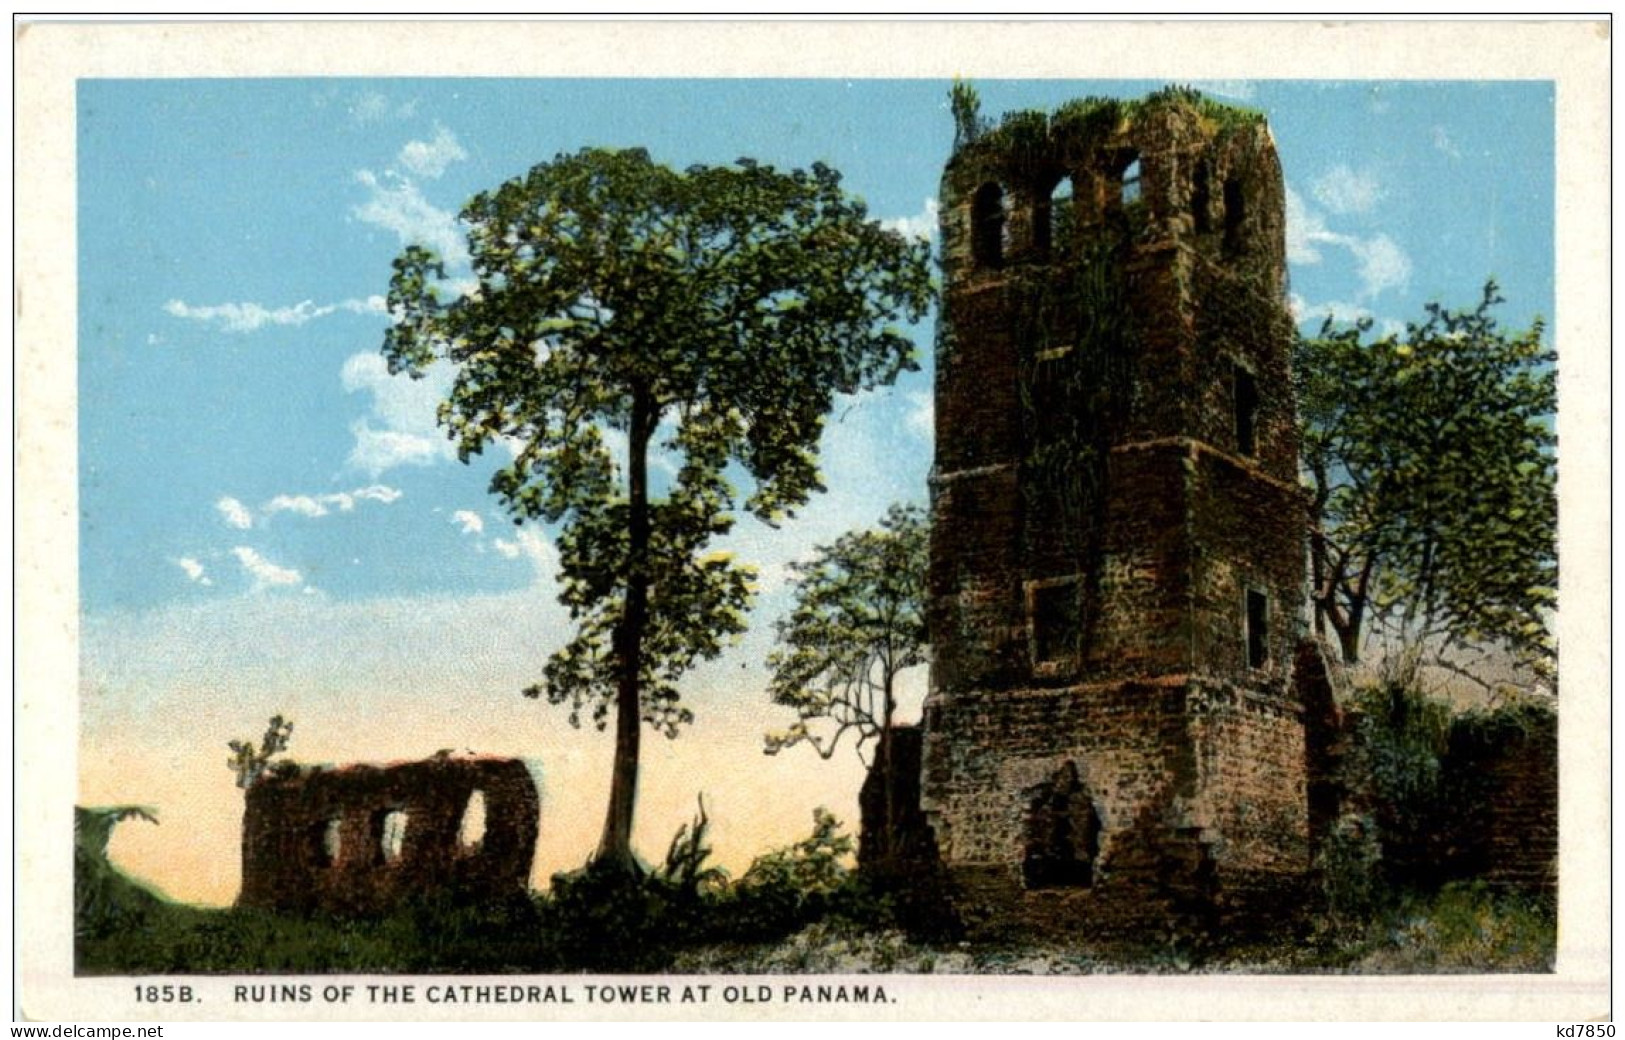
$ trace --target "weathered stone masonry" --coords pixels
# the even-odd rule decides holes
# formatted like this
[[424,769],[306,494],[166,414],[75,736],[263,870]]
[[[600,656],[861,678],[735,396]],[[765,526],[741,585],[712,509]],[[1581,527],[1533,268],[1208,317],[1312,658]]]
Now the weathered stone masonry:
[[938,347],[929,618],[936,658],[923,722],[922,802],[963,914],[972,926],[1108,931],[1194,917],[1213,922],[1294,891],[1310,864],[1304,718],[1292,681],[1303,604],[1305,513],[1300,493],[1285,291],[1283,180],[1271,139],[1263,120],[1170,94],[1132,105],[1105,102],[1017,116],[958,149],[942,179],[943,335]]
[[423,761],[381,766],[353,765],[330,769],[306,768],[267,775],[248,789],[243,830],[243,883],[238,905],[292,912],[322,912],[344,916],[382,913],[409,900],[439,894],[463,894],[489,899],[526,893],[538,829],[539,801],[535,784],[523,762],[506,758],[441,756]]

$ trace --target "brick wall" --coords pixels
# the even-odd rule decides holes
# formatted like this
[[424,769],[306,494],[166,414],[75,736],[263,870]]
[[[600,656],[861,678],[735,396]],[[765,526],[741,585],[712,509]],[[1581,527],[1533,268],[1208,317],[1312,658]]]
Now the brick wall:
[[[1306,512],[1296,484],[1297,449],[1290,365],[1291,322],[1284,305],[1284,186],[1267,130],[1259,120],[1224,120],[1179,98],[1132,106],[1104,105],[1017,116],[956,152],[942,179],[943,332],[939,341],[929,610],[935,661],[923,725],[922,801],[963,915],[971,927],[1105,931],[1226,918],[1294,888],[1308,869],[1307,742],[1292,670],[1302,622]],[[1066,178],[1072,201],[1049,195]]]

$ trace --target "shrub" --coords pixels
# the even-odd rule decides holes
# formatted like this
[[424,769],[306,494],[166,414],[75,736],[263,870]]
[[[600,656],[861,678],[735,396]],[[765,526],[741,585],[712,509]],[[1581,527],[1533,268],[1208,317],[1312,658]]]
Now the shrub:
[[1402,671],[1357,694],[1351,706],[1353,721],[1349,753],[1343,764],[1342,777],[1350,808],[1371,818],[1381,855],[1380,871],[1388,885],[1435,887],[1447,879],[1439,874],[1440,839],[1453,812],[1442,783],[1451,722],[1449,706],[1416,688],[1413,672]]

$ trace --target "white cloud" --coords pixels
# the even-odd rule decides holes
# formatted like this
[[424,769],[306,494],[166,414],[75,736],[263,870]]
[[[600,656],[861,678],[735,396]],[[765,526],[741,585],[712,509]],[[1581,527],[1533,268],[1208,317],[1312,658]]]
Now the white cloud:
[[1355,263],[1360,285],[1359,300],[1371,299],[1389,289],[1401,287],[1408,283],[1412,268],[1408,255],[1400,245],[1385,232],[1365,237],[1330,230],[1320,215],[1309,208],[1298,194],[1289,187],[1286,191],[1287,255],[1289,262],[1308,265],[1321,263],[1324,258],[1321,246],[1331,245],[1348,251]]
[[423,435],[432,435],[438,433],[438,406],[449,394],[456,375],[449,364],[439,362],[426,370],[422,378],[415,379],[405,375],[391,375],[385,360],[379,353],[368,351],[349,356],[341,370],[340,377],[343,388],[349,393],[364,392],[373,394],[373,413],[391,428]]
[[339,373],[344,390],[353,393],[362,392],[372,395],[370,415],[351,426],[356,439],[348,464],[375,477],[394,466],[406,464],[421,465],[455,457],[455,449],[438,425],[438,406],[449,394],[455,375],[449,363],[431,365],[422,379],[390,375],[384,357],[371,351],[350,356]]
[[538,586],[552,585],[559,568],[558,552],[550,540],[539,529],[532,527],[521,527],[516,532],[513,540],[493,539],[492,544],[498,553],[508,559],[524,558],[530,561],[535,571],[535,581]]
[[300,585],[303,579],[297,570],[279,566],[266,559],[252,548],[239,546],[230,550],[245,571],[254,581],[256,589]]
[[317,305],[309,299],[295,305],[272,308],[253,302],[231,302],[213,305],[192,305],[178,299],[170,299],[162,308],[173,317],[213,325],[223,331],[237,333],[253,332],[268,325],[296,326],[340,312],[359,314],[386,314],[387,309],[384,297],[375,295],[362,299],[348,299],[332,304]]
[[402,497],[404,493],[398,489],[376,484],[357,489],[352,494],[356,499],[376,501],[382,504],[390,504]]
[[274,497],[261,510],[267,517],[282,512],[289,512],[309,518],[318,518],[328,515],[333,509],[342,512],[352,512],[358,501],[372,501],[387,505],[402,497],[402,491],[383,485],[374,484],[347,492],[335,492],[317,496],[280,494]]
[[410,171],[423,177],[439,178],[451,163],[467,159],[467,154],[451,132],[443,126],[437,126],[434,138],[430,141],[411,140],[401,150],[398,161]]
[[328,511],[324,504],[309,496],[303,495],[294,496],[286,495],[278,495],[265,505],[263,512],[268,516],[280,512],[291,512],[307,517],[314,518],[327,515]]
[[1329,301],[1311,304],[1298,294],[1291,294],[1287,304],[1296,324],[1303,324],[1310,321],[1323,322],[1328,319],[1340,324],[1356,322],[1374,317],[1370,310],[1357,304],[1341,301]]
[[229,496],[224,496],[216,502],[215,507],[227,524],[233,528],[242,529],[249,529],[252,525],[253,521],[251,512],[238,500]]
[[1312,189],[1315,198],[1336,214],[1367,213],[1372,211],[1385,193],[1375,172],[1368,169],[1357,172],[1345,164],[1340,164],[1313,182]]
[[1339,237],[1329,232],[1319,215],[1308,209],[1302,198],[1289,186],[1286,190],[1286,238],[1287,258],[1290,263],[1312,264],[1321,263],[1322,256],[1318,247],[1322,244],[1337,241]]
[[438,444],[424,437],[393,430],[375,430],[363,419],[351,426],[355,441],[347,461],[348,465],[375,477],[392,468],[403,465],[428,465],[444,454]]
[[1409,258],[1402,248],[1386,234],[1379,234],[1371,238],[1352,241],[1349,246],[1356,256],[1364,297],[1373,297],[1390,288],[1402,287],[1408,283],[1412,268]]
[[885,219],[880,221],[881,226],[889,230],[897,231],[906,237],[928,241],[935,241],[939,226],[940,202],[934,198],[926,198],[920,213],[910,216]]
[[934,395],[928,391],[911,391],[906,396],[908,407],[905,423],[909,431],[928,441],[934,437],[935,424],[934,405]]
[[415,115],[417,106],[416,99],[398,103],[393,103],[386,94],[373,90],[367,90],[355,95],[348,107],[348,113],[353,121],[363,125],[377,123],[390,119],[408,119]]
[[205,586],[212,586],[213,582],[207,575],[204,565],[192,557],[182,557],[174,561],[185,573],[190,581]]
[[367,169],[356,173],[356,180],[369,190],[369,199],[354,209],[355,215],[364,222],[383,228],[396,234],[402,245],[419,244],[433,248],[447,264],[455,266],[467,263],[468,253],[455,213],[435,206],[426,199],[415,182],[392,171],[379,175]]
[[484,520],[475,512],[468,510],[458,510],[452,516],[451,521],[461,526],[463,534],[478,535],[484,533]]

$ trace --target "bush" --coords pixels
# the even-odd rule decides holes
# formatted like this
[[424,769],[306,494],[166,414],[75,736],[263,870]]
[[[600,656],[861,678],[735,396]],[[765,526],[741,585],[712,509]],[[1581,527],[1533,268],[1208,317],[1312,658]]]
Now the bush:
[[1449,803],[1443,784],[1445,756],[1449,742],[1451,715],[1448,705],[1425,694],[1414,685],[1414,674],[1400,674],[1359,692],[1351,706],[1353,721],[1349,754],[1343,765],[1343,784],[1352,808],[1371,817],[1381,854],[1380,870],[1388,885],[1435,887],[1447,878],[1438,875],[1441,848],[1440,839],[1455,808]]
[[759,856],[737,882],[718,895],[714,907],[721,937],[734,940],[756,941],[787,935],[814,921],[843,909],[857,914],[866,893],[849,864],[855,848],[853,838],[841,832],[841,822],[821,806],[814,810],[814,829],[808,837],[792,845]]
[[1316,865],[1323,890],[1327,925],[1333,934],[1349,935],[1362,930],[1382,907],[1385,890],[1380,877],[1381,849],[1375,821],[1370,816],[1346,815],[1337,820],[1319,851]]
[[1358,970],[1407,973],[1434,972],[1548,972],[1554,969],[1556,941],[1555,900],[1509,892],[1495,892],[1480,882],[1447,884],[1436,893],[1408,895],[1382,921],[1372,949],[1357,965]]
[[[1326,916],[1320,937],[1338,946],[1354,970],[1548,970],[1555,947],[1555,911],[1541,892],[1493,891],[1479,880],[1491,869],[1513,867],[1484,835],[1513,826],[1528,842],[1554,841],[1556,803],[1542,816],[1541,771],[1523,758],[1555,747],[1555,711],[1543,700],[1521,697],[1494,707],[1457,714],[1418,687],[1414,669],[1400,667],[1377,684],[1359,691],[1348,707],[1348,749],[1339,771],[1345,810],[1323,840],[1316,861]],[[1492,765],[1509,760],[1530,766],[1508,789],[1505,774],[1495,774]],[[1553,799],[1556,787],[1554,770],[1549,779]]]

